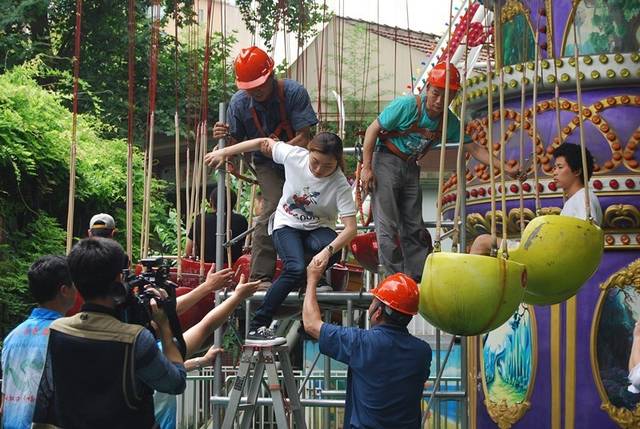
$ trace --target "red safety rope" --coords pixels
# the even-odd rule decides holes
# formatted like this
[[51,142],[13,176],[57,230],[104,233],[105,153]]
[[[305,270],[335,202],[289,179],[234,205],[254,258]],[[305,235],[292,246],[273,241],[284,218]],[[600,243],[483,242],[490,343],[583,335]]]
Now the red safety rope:
[[128,119],[127,142],[127,179],[126,202],[126,249],[131,262],[133,256],[132,253],[133,228],[133,156],[135,113],[135,33],[136,26],[135,17],[135,0],[129,0],[128,11]]
[[75,42],[73,64],[73,71],[74,75],[73,86],[73,100],[72,129],[70,159],[70,176],[68,202],[66,247],[67,253],[71,250],[73,237],[74,214],[75,208],[75,189],[76,167],[77,135],[78,92],[79,73],[80,61],[82,10],[82,0],[77,0],[76,5]]

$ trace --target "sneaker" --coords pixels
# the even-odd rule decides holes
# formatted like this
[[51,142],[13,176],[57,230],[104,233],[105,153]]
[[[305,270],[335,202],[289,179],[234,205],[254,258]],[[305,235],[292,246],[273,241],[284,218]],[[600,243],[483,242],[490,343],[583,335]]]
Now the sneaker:
[[286,343],[286,339],[283,337],[276,337],[273,331],[265,326],[262,326],[258,328],[250,331],[245,341],[245,345],[262,346],[274,346],[281,345]]

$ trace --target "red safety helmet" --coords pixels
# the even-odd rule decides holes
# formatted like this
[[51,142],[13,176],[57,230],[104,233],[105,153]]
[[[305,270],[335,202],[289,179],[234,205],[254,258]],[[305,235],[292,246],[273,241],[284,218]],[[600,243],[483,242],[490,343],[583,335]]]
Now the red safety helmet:
[[255,46],[251,46],[240,51],[234,62],[236,77],[236,84],[238,88],[246,90],[255,88],[263,84],[272,73],[274,66],[274,60],[265,52],[261,49]]
[[419,302],[419,291],[416,282],[408,276],[402,273],[396,273],[386,278],[375,288],[371,292],[378,300],[394,310],[407,315],[417,315]]
[[[447,62],[441,62],[436,64],[430,72],[428,79],[428,84],[440,88],[445,88],[446,84],[446,76]],[[460,87],[460,74],[457,68],[451,63],[449,63],[449,84],[450,90],[454,90],[457,91]]]

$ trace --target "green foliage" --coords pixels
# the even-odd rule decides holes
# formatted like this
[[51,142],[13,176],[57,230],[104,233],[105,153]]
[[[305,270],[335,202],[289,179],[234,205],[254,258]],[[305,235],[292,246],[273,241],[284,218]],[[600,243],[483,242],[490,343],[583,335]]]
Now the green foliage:
[[[165,221],[159,220],[155,224],[154,230],[158,241],[155,251],[161,255],[178,255],[177,242],[178,233],[177,226],[177,212],[175,208],[171,208]],[[183,255],[186,244],[187,233],[184,219],[181,219],[181,247]]]
[[243,19],[245,25],[254,35],[259,27],[258,35],[265,41],[266,48],[271,49],[277,33],[283,30],[287,33],[296,34],[297,41],[301,45],[315,35],[317,31],[314,27],[319,23],[328,22],[332,16],[327,7],[313,0],[304,0],[284,2],[277,0],[268,0],[255,2],[251,0],[235,0]]
[[[6,317],[1,322],[0,329],[3,337],[14,326],[22,321],[30,306],[35,305],[28,289],[27,272],[31,264],[38,258],[46,254],[60,254],[64,253],[65,232],[57,221],[43,212],[39,212],[32,222],[26,225],[22,231],[14,231],[7,242],[0,245],[0,303],[4,308]],[[7,213],[0,213],[0,217],[4,217]]]
[[[28,267],[37,257],[47,253],[64,253],[65,237],[61,225],[66,225],[68,193],[71,132],[71,113],[63,106],[64,98],[55,92],[44,90],[35,81],[41,66],[35,60],[0,76],[0,183],[0,282],[2,302],[8,305],[11,322],[25,309],[26,303],[24,276]],[[125,232],[125,214],[127,145],[123,139],[109,139],[102,137],[105,127],[95,116],[79,115],[77,130],[77,158],[74,235],[78,237],[84,236],[91,216],[99,211],[113,214],[119,229]],[[139,237],[143,191],[142,154],[135,148],[133,161],[134,179],[134,237]],[[152,231],[155,223],[166,222],[167,204],[164,197],[165,184],[155,179],[152,183],[151,214]],[[138,240],[134,240],[134,255],[138,254]],[[161,242],[155,235],[151,241],[152,245]],[[124,244],[124,233],[117,238]]]
[[11,67],[48,50],[50,36],[47,21],[47,8],[50,2],[49,0],[2,0],[0,19],[0,70],[4,67]]
[[241,346],[244,344],[238,333],[237,322],[237,318],[232,316],[228,322],[225,329],[222,341],[222,347],[226,353],[230,354],[232,361],[236,363],[238,362],[240,357],[241,351]]
[[[83,81],[79,95],[79,111],[100,117],[102,123],[109,125],[101,130],[105,137],[127,137],[128,96],[128,5],[126,1],[104,0],[83,3],[80,60],[80,76]],[[39,83],[63,94],[72,94],[72,60],[74,53],[75,21],[76,0],[1,0],[9,6],[6,10],[11,12],[0,17],[0,72],[35,58],[40,58],[48,67],[41,67],[37,79]],[[188,45],[186,31],[179,38],[177,61],[175,53],[176,45],[174,36],[161,31],[159,43],[157,97],[155,129],[158,134],[174,135],[175,89],[180,96],[178,108],[181,113],[189,112],[191,118],[181,118],[192,124],[194,115],[199,113],[204,47]],[[134,127],[136,143],[145,142],[147,124],[150,51],[152,22],[149,15],[151,0],[136,1]],[[235,35],[230,33],[224,42],[220,33],[213,33],[211,43],[211,59],[209,77],[209,100],[223,100],[229,97],[235,89],[230,61],[224,61],[236,40]],[[179,2],[178,23],[180,29],[194,21],[193,1]],[[174,0],[163,0],[161,28],[173,17]],[[209,115],[210,120],[217,118],[217,103],[212,103]],[[67,107],[71,106],[71,97],[64,99]],[[189,131],[186,126],[181,128],[186,135]]]

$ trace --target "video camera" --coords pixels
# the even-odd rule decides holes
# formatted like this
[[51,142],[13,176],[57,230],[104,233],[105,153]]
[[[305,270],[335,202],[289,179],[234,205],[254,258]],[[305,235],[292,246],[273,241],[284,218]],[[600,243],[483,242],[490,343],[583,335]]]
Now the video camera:
[[[142,325],[153,331],[152,322],[151,298],[155,300],[159,308],[163,309],[168,318],[173,335],[184,358],[186,353],[186,346],[182,335],[182,331],[176,311],[176,284],[169,280],[170,264],[161,257],[141,259],[139,263],[144,267],[143,273],[137,275],[128,269],[123,270],[124,295],[116,298],[122,311],[123,322]],[[165,290],[167,298],[159,298],[150,288],[160,291]]]

